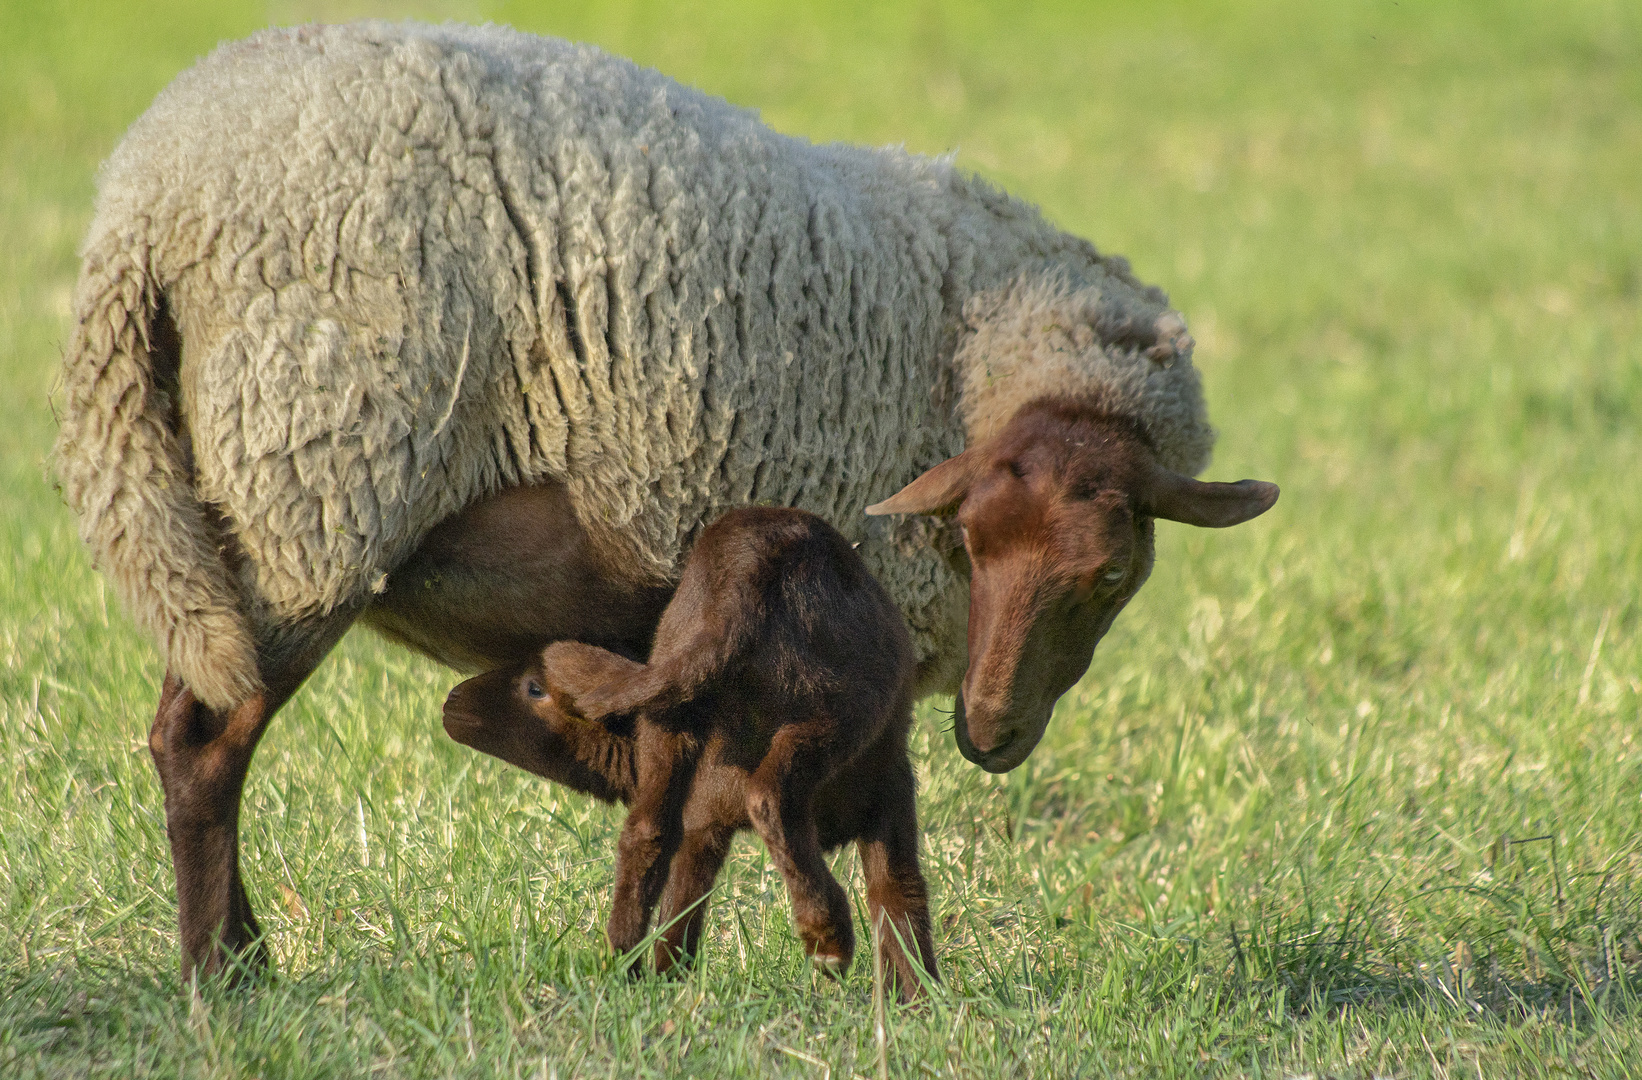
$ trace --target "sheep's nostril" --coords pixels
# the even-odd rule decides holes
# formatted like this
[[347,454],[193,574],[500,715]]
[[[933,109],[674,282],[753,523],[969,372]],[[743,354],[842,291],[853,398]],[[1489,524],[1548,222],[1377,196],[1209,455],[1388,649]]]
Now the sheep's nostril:
[[971,713],[971,719],[967,729],[971,743],[977,751],[983,754],[992,754],[1012,743],[1018,734],[1018,729],[1011,725],[998,724],[994,725],[976,724]]
[[977,741],[977,748],[981,749],[983,753],[990,755],[996,755],[1008,749],[1015,742],[1019,735],[1018,729],[1012,728],[1004,728],[994,732],[984,747]]

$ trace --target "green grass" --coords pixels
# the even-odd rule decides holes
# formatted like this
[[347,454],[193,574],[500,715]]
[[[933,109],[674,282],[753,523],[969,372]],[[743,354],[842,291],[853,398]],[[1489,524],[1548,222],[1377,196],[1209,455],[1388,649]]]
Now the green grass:
[[[1029,764],[1001,779],[964,764],[930,708],[915,738],[944,987],[928,1007],[889,1013],[889,1072],[903,1076],[1622,1076],[1642,1069],[1642,483],[1642,13],[1630,3],[1261,2],[1248,4],[969,5],[423,4],[422,14],[487,17],[594,41],[762,111],[784,131],[944,152],[1006,184],[1166,287],[1192,324],[1221,443],[1212,476],[1277,479],[1284,500],[1258,523],[1219,533],[1161,526],[1157,574],[1101,648]],[[2,2],[0,35],[0,658],[0,1075],[393,1076],[876,1075],[869,980],[812,985],[760,846],[741,841],[719,886],[707,963],[685,982],[629,981],[611,970],[600,937],[619,815],[451,744],[436,719],[452,675],[359,633],[350,637],[271,730],[245,793],[244,866],[282,975],[259,992],[191,1004],[179,985],[160,791],[144,748],[159,666],[90,569],[41,464],[54,430],[49,401],[96,163],[162,84],[214,43],[276,20],[381,6]]]

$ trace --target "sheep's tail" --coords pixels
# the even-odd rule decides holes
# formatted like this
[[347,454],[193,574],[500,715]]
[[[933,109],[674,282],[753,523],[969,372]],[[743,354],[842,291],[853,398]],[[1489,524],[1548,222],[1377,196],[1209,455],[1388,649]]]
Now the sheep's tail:
[[65,407],[54,452],[54,466],[66,501],[78,516],[81,538],[136,622],[154,638],[168,666],[205,706],[226,711],[261,691],[254,636],[222,553],[220,532],[195,493],[190,448],[181,424],[178,396],[180,344],[144,245],[110,231],[88,244],[75,299],[76,322],[64,364]]

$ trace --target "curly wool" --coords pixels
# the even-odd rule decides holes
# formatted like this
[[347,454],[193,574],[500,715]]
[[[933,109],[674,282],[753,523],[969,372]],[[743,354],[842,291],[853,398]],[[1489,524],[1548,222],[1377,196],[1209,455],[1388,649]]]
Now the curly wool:
[[[925,524],[868,522],[861,510],[996,427],[1030,394],[1081,393],[1136,417],[1171,465],[1196,472],[1211,443],[1183,324],[1128,268],[943,159],[783,137],[743,110],[599,50],[498,28],[375,23],[266,31],[220,48],[163,91],[105,164],[76,299],[77,326],[65,360],[66,405],[56,469],[95,559],[201,701],[225,707],[256,689],[256,663],[295,625],[364,604],[434,524],[481,496],[518,483],[561,480],[611,568],[645,580],[671,579],[695,530],[729,506],[758,502],[804,507],[848,534],[907,614],[921,660],[948,679],[962,670],[966,589]],[[179,365],[155,341],[170,325],[181,343]]]
[[964,306],[968,334],[956,353],[955,366],[963,374],[962,412],[969,440],[981,441],[996,433],[1027,402],[1058,394],[1089,400],[1105,412],[1136,420],[1166,468],[1194,476],[1206,468],[1215,438],[1203,403],[1199,375],[1188,359],[1194,344],[1180,315],[1167,307],[1166,297],[1157,289],[1113,294],[1098,287],[1076,288],[1060,274],[1024,276],[998,291],[976,295]]

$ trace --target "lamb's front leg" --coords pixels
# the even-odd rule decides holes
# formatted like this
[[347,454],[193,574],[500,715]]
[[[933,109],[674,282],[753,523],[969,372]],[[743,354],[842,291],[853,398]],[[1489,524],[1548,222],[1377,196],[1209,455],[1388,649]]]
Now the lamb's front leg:
[[699,741],[640,719],[635,737],[637,785],[618,844],[615,885],[606,937],[613,952],[620,956],[635,950],[647,933],[651,914],[666,884],[672,859],[681,842],[683,807],[691,786],[699,754]]
[[731,846],[736,828],[710,819],[704,822],[691,822],[691,807],[687,806],[685,827],[679,849],[674,855],[657,919],[661,932],[654,949],[656,972],[662,974],[692,966],[698,951],[706,915],[707,899]]

